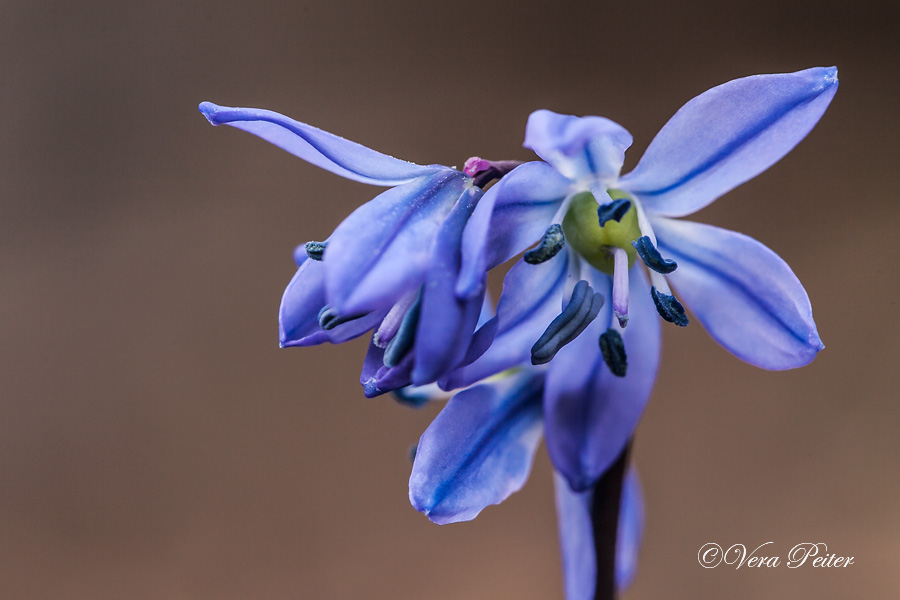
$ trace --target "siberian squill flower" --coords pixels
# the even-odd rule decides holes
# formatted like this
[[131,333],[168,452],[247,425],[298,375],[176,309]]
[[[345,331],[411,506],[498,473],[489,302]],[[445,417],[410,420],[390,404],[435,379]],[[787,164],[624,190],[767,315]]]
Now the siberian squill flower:
[[482,308],[482,298],[478,293],[459,300],[454,291],[459,268],[462,229],[482,194],[482,182],[454,169],[439,165],[423,166],[399,160],[268,110],[222,107],[205,101],[199,108],[212,125],[226,124],[253,134],[321,168],[359,182],[392,187],[350,214],[324,242],[309,242],[294,252],[298,270],[284,292],[279,317],[280,344],[284,347],[344,342],[374,330],[360,380],[368,397],[406,386],[431,383],[462,362]]
[[623,127],[603,117],[573,117],[540,110],[530,116],[524,143],[545,161],[522,164],[488,190],[466,226],[457,295],[480,297],[484,272],[513,257],[540,240],[507,274],[495,317],[474,336],[491,336],[493,343],[480,357],[440,380],[446,389],[465,386],[528,361],[547,365],[543,394],[543,414],[548,451],[555,467],[575,493],[589,491],[630,440],[653,385],[660,348],[659,318],[682,327],[689,323],[684,308],[668,286],[670,280],[697,319],[718,342],[741,359],[765,369],[788,369],[808,364],[822,348],[806,292],[788,265],[769,249],[746,235],[674,218],[688,215],[771,166],[806,136],[824,112],[837,88],[836,68],[815,68],[795,73],[745,77],[716,87],[687,102],[662,129],[632,172],[619,176],[632,137]]

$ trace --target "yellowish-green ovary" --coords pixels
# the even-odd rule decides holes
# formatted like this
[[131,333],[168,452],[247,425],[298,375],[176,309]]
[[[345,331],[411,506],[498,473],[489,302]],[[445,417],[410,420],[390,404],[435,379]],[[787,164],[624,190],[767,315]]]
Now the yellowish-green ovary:
[[[575,250],[591,265],[601,271],[611,275],[614,273],[614,262],[611,250],[615,246],[624,249],[628,256],[628,267],[632,267],[637,256],[631,242],[641,237],[636,211],[633,201],[631,207],[618,223],[613,220],[607,221],[603,227],[599,226],[598,204],[591,192],[583,192],[574,197],[562,222],[562,227],[568,245]],[[630,199],[628,195],[620,190],[609,190],[610,197],[614,200],[623,198]]]

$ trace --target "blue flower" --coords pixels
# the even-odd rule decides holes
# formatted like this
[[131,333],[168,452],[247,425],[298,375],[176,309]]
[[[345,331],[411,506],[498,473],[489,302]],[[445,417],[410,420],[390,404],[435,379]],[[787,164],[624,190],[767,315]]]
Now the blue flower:
[[824,112],[837,89],[836,68],[815,68],[795,73],[746,77],[715,87],[690,101],[662,128],[633,172],[619,176],[632,135],[606,118],[565,116],[541,109],[530,116],[524,143],[545,161],[521,165],[488,190],[464,230],[462,264],[456,290],[459,297],[478,296],[484,287],[483,273],[541,241],[509,270],[495,316],[474,337],[491,337],[493,342],[477,359],[446,376],[439,382],[447,389],[466,386],[524,362],[549,363],[544,384],[543,409],[548,451],[555,467],[576,493],[590,490],[631,437],[652,389],[660,353],[659,318],[683,327],[689,323],[684,308],[668,286],[670,280],[696,318],[720,344],[740,358],[765,369],[788,369],[808,364],[823,347],[815,327],[807,294],[787,264],[761,243],[738,233],[673,218],[693,213],[772,165],[804,138]]
[[284,292],[279,315],[280,344],[284,347],[344,342],[374,330],[361,378],[366,396],[373,396],[409,385],[431,383],[462,362],[482,309],[482,295],[473,294],[461,299],[454,293],[461,259],[461,234],[466,223],[483,192],[467,174],[441,165],[423,166],[400,160],[267,110],[223,107],[204,101],[198,108],[213,125],[227,124],[253,134],[321,168],[358,182],[391,187],[349,215],[324,242],[309,242],[294,252],[298,269]]
[[[463,172],[439,165],[421,166],[396,159],[266,110],[224,108],[204,102],[199,108],[212,124],[228,124],[250,132],[318,166],[348,178],[391,188],[355,211],[324,242],[310,242],[294,253],[299,268],[285,291],[280,313],[280,341],[284,347],[339,343],[374,330],[360,380],[368,397],[396,389],[404,403],[418,406],[429,401],[435,380],[443,390],[459,390],[419,439],[409,486],[410,503],[438,524],[473,519],[484,507],[501,502],[525,484],[542,433],[556,473],[556,496],[567,598],[593,598],[597,581],[595,529],[599,494],[606,473],[625,467],[627,447],[653,387],[660,356],[660,319],[682,327],[689,323],[685,309],[668,285],[670,280],[695,317],[718,342],[741,359],[766,369],[789,369],[808,364],[822,348],[806,293],[788,266],[767,247],[739,233],[681,220],[772,165],[804,138],[824,112],[837,89],[836,68],[816,68],[794,73],[748,77],[717,86],[690,101],[662,128],[633,172],[619,176],[632,135],[607,118],[565,116],[541,109],[529,117],[525,142],[543,160],[519,165],[471,159]],[[630,470],[621,486],[615,581],[621,589],[633,576],[641,534],[643,509],[636,477]],[[487,272],[533,246],[508,271],[495,314],[485,296]],[[484,183],[500,179],[484,193]]]

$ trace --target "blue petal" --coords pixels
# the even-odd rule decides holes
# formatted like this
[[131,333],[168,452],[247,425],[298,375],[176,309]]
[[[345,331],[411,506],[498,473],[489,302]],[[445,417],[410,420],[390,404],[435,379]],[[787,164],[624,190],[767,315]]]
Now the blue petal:
[[[570,344],[563,348],[549,366],[544,400],[547,446],[549,455],[556,468],[576,491],[588,490],[614,461],[633,434],[653,387],[660,356],[660,322],[650,296],[649,285],[641,267],[630,270],[630,320],[622,335],[628,362],[627,374],[624,378],[613,375],[603,361],[598,344],[600,334],[613,325],[614,318],[609,301],[590,327]],[[610,284],[607,276],[599,274],[593,288],[609,297]],[[605,287],[601,277],[606,279]]]
[[616,559],[616,580],[618,589],[623,590],[630,586],[636,575],[638,564],[639,553],[643,537],[644,511],[643,495],[636,470],[632,467],[628,471],[624,480],[617,536]]
[[386,191],[357,209],[340,224],[329,239],[329,245],[323,261],[326,267],[327,302],[341,313],[350,314],[388,308],[404,295],[422,284],[432,253],[433,242],[445,218],[471,181],[456,171],[447,169],[438,173]]
[[487,191],[475,210],[464,231],[462,265],[456,293],[462,297],[470,297],[478,294],[484,287],[486,272],[516,255],[535,243],[544,233],[568,192],[570,183],[553,168],[542,162],[533,162],[521,165],[505,176]]
[[279,312],[279,342],[282,347],[311,346],[326,342],[341,343],[359,336],[376,326],[384,316],[384,311],[374,312],[342,324],[328,331],[321,328],[318,318],[319,310],[325,305],[324,268],[321,262],[302,258],[299,267],[284,292]]
[[363,387],[364,394],[368,399],[412,385],[411,375],[413,360],[412,352],[408,353],[397,365],[390,367],[384,365],[384,350],[371,341],[364,362],[360,377],[360,382]]
[[632,142],[632,135],[617,123],[602,117],[578,117],[560,114],[547,110],[537,110],[530,115],[527,124],[524,146],[533,150],[543,159],[572,181],[582,181],[586,179],[613,180],[617,178],[624,162],[624,154]]
[[739,358],[759,367],[772,370],[791,369],[809,364],[824,346],[819,338],[806,291],[789,266],[769,248],[745,235],[703,224],[659,218],[654,218],[653,223],[661,248],[678,261],[679,268],[668,277],[675,286],[681,298],[714,339]]
[[434,522],[440,524],[471,520],[486,506],[500,503],[524,485],[530,471],[541,430],[541,377],[526,371],[516,375],[468,389],[454,396],[421,437],[409,482],[409,494],[412,505]]
[[473,345],[480,346],[482,332],[490,332],[492,343],[474,362],[455,371],[439,382],[443,389],[452,389],[469,385],[504,370],[530,361],[531,349],[551,321],[559,314],[568,273],[568,252],[563,252],[548,261],[533,266],[520,259],[506,275],[495,318],[487,322],[476,334]]
[[690,214],[709,204],[721,195],[761,173],[783,157],[809,133],[825,111],[838,87],[837,68],[811,68],[788,74],[760,75],[734,80],[711,89],[685,104],[659,132],[634,170],[621,179],[621,186],[640,198],[648,212],[677,217]]
[[[594,600],[596,584],[596,553],[591,516],[593,500],[593,491],[573,492],[560,474],[556,473],[554,479],[566,600]],[[635,470],[631,468],[626,475],[623,486],[618,525],[616,552],[616,583],[619,591],[626,589],[634,579],[643,528],[643,506],[640,488]]]
[[414,385],[421,385],[435,381],[461,362],[469,346],[483,307],[483,296],[462,300],[455,295],[455,287],[460,268],[462,230],[482,194],[480,188],[472,187],[467,189],[448,216],[440,230],[435,241],[433,255],[423,289],[421,309],[414,350],[415,358],[412,378]]
[[199,104],[199,111],[214,125],[227,124],[255,135],[319,167],[353,180],[372,184],[390,186],[402,184],[442,168],[435,166],[422,166],[388,156],[319,129],[268,110],[224,107],[208,102]]

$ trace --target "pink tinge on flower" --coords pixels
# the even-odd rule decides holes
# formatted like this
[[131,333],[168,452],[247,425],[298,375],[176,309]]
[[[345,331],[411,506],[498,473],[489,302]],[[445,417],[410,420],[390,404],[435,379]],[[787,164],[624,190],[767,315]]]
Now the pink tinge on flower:
[[471,157],[465,162],[463,172],[470,177],[473,177],[479,173],[487,170],[491,168],[493,164],[489,161],[478,157]]

